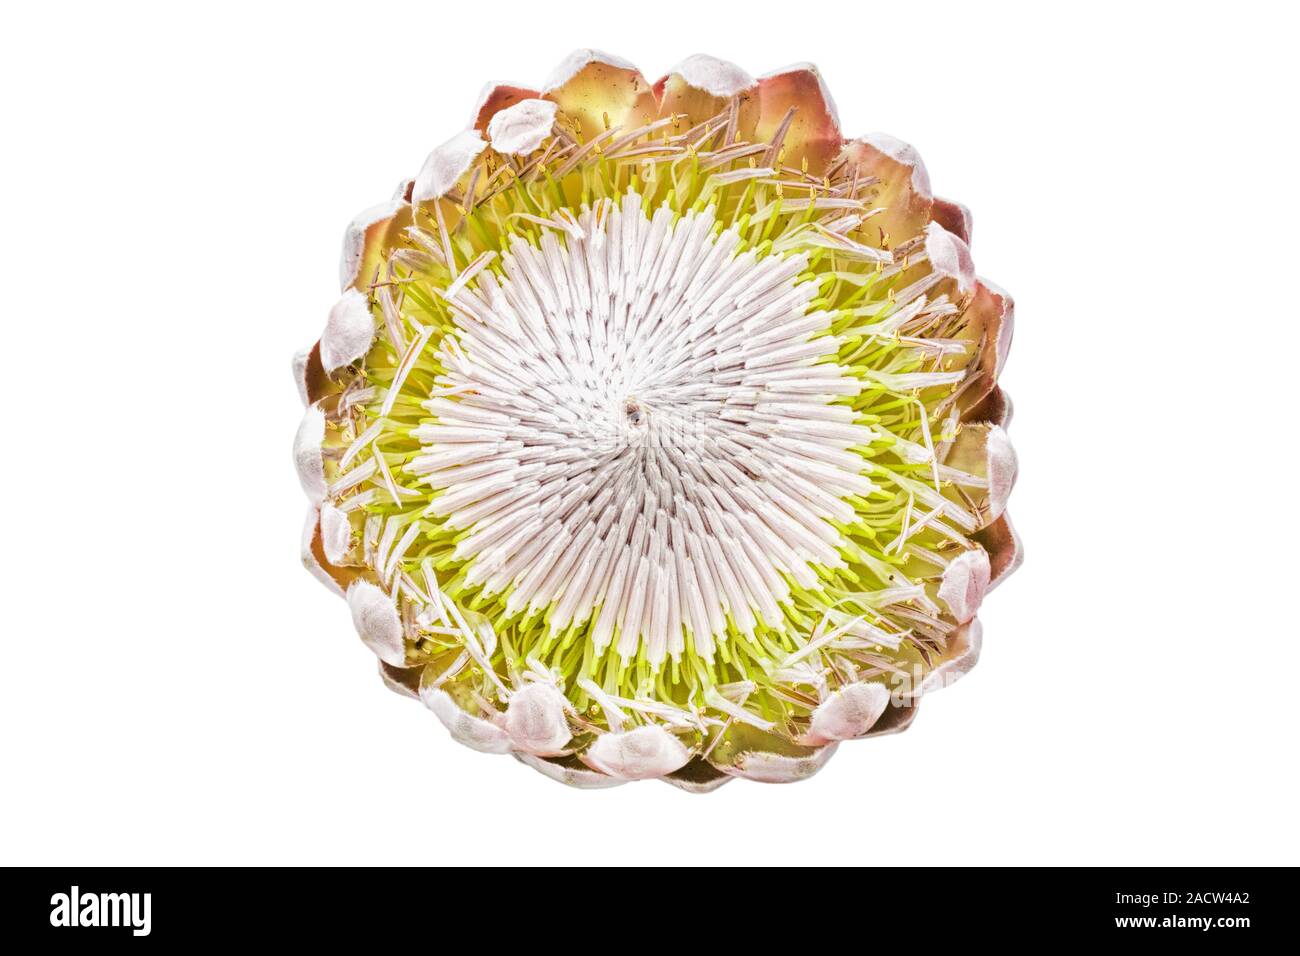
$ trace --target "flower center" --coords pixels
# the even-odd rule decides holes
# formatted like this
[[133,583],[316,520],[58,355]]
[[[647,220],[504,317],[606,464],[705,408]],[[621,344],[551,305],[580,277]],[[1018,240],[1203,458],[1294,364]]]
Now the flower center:
[[875,490],[854,447],[871,443],[872,433],[841,400],[859,393],[862,383],[834,362],[841,340],[828,333],[834,314],[813,306],[818,284],[801,275],[809,265],[805,254],[756,256],[732,229],[717,230],[712,207],[675,218],[671,208],[645,215],[639,196],[631,192],[605,216],[586,210],[563,237],[547,231],[537,245],[515,238],[503,255],[501,282],[485,271],[476,289],[465,284],[448,299],[458,327],[441,342],[442,386],[423,404],[436,419],[413,430],[422,452],[408,467],[437,491],[429,510],[459,535],[451,556],[476,599],[502,602],[506,619],[541,625],[552,635],[584,636],[597,655],[612,645],[623,660],[642,659],[654,668],[690,649],[709,661],[729,630],[784,629],[793,591],[819,589],[818,568],[843,568],[841,533],[832,522],[854,520],[845,497]]
[[681,155],[667,142],[669,161],[562,163],[551,179],[487,164],[483,189],[421,208],[370,287],[381,330],[357,380],[334,400],[342,424],[325,468],[331,495],[346,516],[361,511],[357,554],[398,603],[408,635],[444,683],[495,695],[525,669],[562,675],[569,701],[585,712],[601,692],[693,727],[704,711],[764,727],[815,706],[804,689],[825,679],[823,654],[833,654],[843,680],[942,651],[947,627],[929,582],[976,523],[964,490],[984,480],[937,464],[936,447],[956,439],[955,390],[966,373],[949,358],[968,353],[962,308],[915,269],[928,249],[919,237],[885,252],[870,246],[872,180],[818,181],[784,167],[759,166],[749,145]]

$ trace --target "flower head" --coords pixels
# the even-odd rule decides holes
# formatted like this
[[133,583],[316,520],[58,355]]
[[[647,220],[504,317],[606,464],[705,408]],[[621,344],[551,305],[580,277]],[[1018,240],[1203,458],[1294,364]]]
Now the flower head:
[[1020,561],[1019,543],[1004,511],[1017,466],[1005,431],[1011,407],[996,383],[1011,338],[1011,298],[974,276],[965,208],[935,197],[916,151],[884,134],[843,140],[833,104],[815,67],[798,65],[755,80],[733,64],[694,55],[651,86],[631,64],[587,49],[570,55],[541,89],[489,84],[467,129],[438,147],[391,201],[362,213],[346,231],[341,269],[343,291],[317,344],[294,363],[306,408],[294,455],[311,506],[303,539],[304,563],[347,600],[355,626],[391,688],[421,699],[462,744],[518,759],[565,783],[593,787],[658,776],[689,790],[708,790],[734,776],[785,782],[815,773],[841,740],[903,730],[923,695],[968,671],[980,651],[979,603]]

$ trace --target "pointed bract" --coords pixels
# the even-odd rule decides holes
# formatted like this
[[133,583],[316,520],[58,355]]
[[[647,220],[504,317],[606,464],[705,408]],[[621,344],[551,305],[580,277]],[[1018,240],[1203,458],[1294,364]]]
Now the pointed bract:
[[355,580],[348,589],[347,598],[354,625],[363,643],[384,662],[396,666],[402,666],[406,662],[403,626],[396,607],[391,597],[380,588],[364,580]]
[[325,567],[321,545],[319,523],[320,512],[316,506],[309,506],[301,536],[300,558],[305,568],[327,588],[341,597],[344,593],[344,589]]
[[369,274],[377,263],[384,234],[398,215],[404,204],[396,199],[367,209],[354,218],[345,231],[340,263],[340,291],[369,281]]
[[983,488],[972,487],[961,489],[962,494],[950,493],[953,500],[974,500],[978,508],[976,531],[991,524],[1002,514],[1018,473],[1018,459],[1006,432],[1001,426],[986,423],[962,424],[945,457],[945,465],[982,480]]
[[543,97],[556,103],[561,111],[577,124],[577,134],[583,142],[589,141],[616,127],[626,131],[645,125],[657,115],[657,104],[651,88],[637,68],[626,60],[592,49],[582,49],[574,52],[559,65],[543,86]]
[[430,153],[415,180],[412,191],[412,202],[419,203],[441,198],[451,191],[467,173],[488,144],[476,130],[471,129],[460,133],[438,146]]
[[735,137],[742,140],[751,138],[758,115],[757,81],[736,65],[702,54],[697,54],[682,61],[656,83],[654,89],[659,102],[659,115],[681,117],[678,124],[681,129],[691,129],[730,110],[734,98],[736,115]]
[[890,249],[921,233],[930,220],[933,200],[927,171],[917,152],[909,145],[887,135],[877,133],[849,142],[839,156],[849,173],[868,186],[867,194],[873,214],[869,222],[871,231]]
[[533,683],[512,694],[505,715],[505,728],[516,749],[537,756],[553,756],[562,753],[572,736],[566,717],[567,700],[554,686],[544,683]]
[[973,221],[970,210],[960,203],[934,196],[931,212],[932,220],[960,239],[969,247],[972,241]]
[[842,149],[842,140],[835,105],[816,67],[809,63],[801,63],[761,76],[758,81],[759,112],[755,132],[757,139],[766,140],[777,135],[790,117],[779,145],[785,154],[778,159],[783,166],[800,170],[806,161],[809,174],[818,178]]
[[498,112],[509,108],[523,100],[536,98],[540,95],[540,91],[517,84],[492,82],[485,85],[473,110],[471,126],[478,131],[485,134],[492,119]]
[[944,688],[954,683],[971,670],[978,660],[982,645],[982,625],[976,617],[964,625],[948,638],[948,647],[943,661],[928,673],[922,682],[919,690],[920,694],[930,693]]
[[320,520],[320,533],[324,554],[331,564],[337,565],[342,563],[351,547],[352,529],[348,518],[343,512],[327,501],[321,504],[319,512]]
[[727,99],[756,86],[756,80],[736,64],[704,54],[695,54],[679,62],[668,74],[678,76],[689,86],[719,99]]
[[888,708],[890,700],[890,691],[884,684],[870,682],[849,684],[835,691],[813,711],[809,729],[802,742],[812,745],[824,744],[833,741],[851,739],[865,735]]
[[469,714],[462,710],[445,691],[438,689],[421,689],[420,697],[457,742],[474,750],[486,753],[502,754],[512,752],[512,742],[505,730],[496,724]]
[[988,555],[980,548],[973,548],[954,558],[944,571],[937,595],[944,602],[953,618],[959,623],[965,623],[975,616],[990,584],[990,564]]
[[369,350],[375,334],[375,324],[367,296],[354,289],[348,289],[331,310],[320,342],[321,358],[324,369],[330,373],[363,357]]
[[514,752],[516,759],[553,780],[578,789],[605,789],[626,784],[627,780],[614,777],[589,768],[574,758],[553,758],[539,757],[528,753]]
[[325,433],[325,416],[317,405],[307,407],[294,440],[294,459],[301,487],[311,502],[318,503],[325,497],[326,489],[322,449]]
[[557,111],[556,103],[540,99],[525,99],[510,107],[502,110],[493,116],[487,128],[488,137],[492,147],[500,153],[514,155],[527,155],[539,148],[544,140],[551,135]]
[[381,680],[387,688],[400,696],[419,700],[419,682],[422,668],[406,668],[394,666],[381,660],[377,662]]
[[1023,549],[1020,539],[1011,522],[1009,514],[1004,511],[995,522],[975,533],[973,539],[988,553],[991,568],[988,589],[990,592],[1020,567],[1024,558]]
[[704,794],[709,793],[738,778],[725,774],[718,770],[702,757],[697,756],[692,758],[680,769],[664,776],[662,780],[674,787],[692,794]]
[[959,293],[971,292],[975,284],[974,266],[970,251],[965,242],[945,229],[936,222],[931,222],[927,227],[924,248],[934,271],[945,277],[953,280]]
[[624,732],[602,734],[592,743],[585,753],[586,760],[592,767],[614,777],[630,780],[650,779],[677,771],[689,761],[690,753],[675,736],[657,725],[646,725]]

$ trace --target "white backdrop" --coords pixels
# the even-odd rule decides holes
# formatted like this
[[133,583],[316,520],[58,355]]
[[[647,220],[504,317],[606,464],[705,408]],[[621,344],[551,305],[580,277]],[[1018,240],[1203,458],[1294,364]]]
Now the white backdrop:
[[[1299,863],[1296,812],[1297,543],[1294,360],[1297,339],[1294,20],[1276,4],[1086,5],[1070,15],[1042,5],[899,4],[505,3],[368,3],[28,5],[4,14],[3,272],[4,276],[3,609],[0,613],[0,862],[11,863],[1017,863]],[[297,563],[304,504],[288,454],[301,409],[288,371],[291,352],[314,339],[337,295],[337,248],[346,221],[416,171],[429,149],[462,126],[485,79],[539,82],[571,48],[594,45],[634,60],[653,79],[690,52],[710,51],[760,73],[799,59],[817,62],[837,100],[846,134],[885,129],[921,149],[937,191],[972,207],[977,269],[1015,294],[1019,324],[1004,384],[1015,400],[1021,480],[1010,502],[1029,560],[984,606],[984,659],[961,684],[929,700],[907,734],[848,745],[815,780],[787,788],[738,782],[702,798],[654,782],[591,793],[568,790],[513,762],[457,747],[426,710],[383,689],[343,607]]]

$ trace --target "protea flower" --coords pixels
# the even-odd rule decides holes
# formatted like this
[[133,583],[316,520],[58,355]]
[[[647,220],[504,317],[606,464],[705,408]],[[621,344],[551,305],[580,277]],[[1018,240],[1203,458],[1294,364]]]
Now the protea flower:
[[310,506],[301,549],[306,566],[347,602],[359,637],[376,653],[387,686],[424,702],[457,740],[483,752],[508,753],[558,781],[590,788],[657,776],[688,790],[707,791],[735,776],[780,783],[814,774],[842,740],[898,732],[910,724],[921,696],[968,671],[981,650],[980,600],[1020,563],[1020,546],[1004,510],[1017,465],[1005,431],[1011,406],[996,383],[1013,331],[1011,298],[973,275],[968,211],[935,196],[915,150],[883,134],[845,140],[817,69],[801,64],[754,80],[734,64],[693,55],[652,86],[626,61],[585,49],[570,56],[540,89],[489,84],[465,129],[437,148],[390,201],[361,213],[345,233],[339,298],[318,341],[294,366],[307,409],[294,449]]

